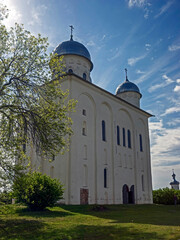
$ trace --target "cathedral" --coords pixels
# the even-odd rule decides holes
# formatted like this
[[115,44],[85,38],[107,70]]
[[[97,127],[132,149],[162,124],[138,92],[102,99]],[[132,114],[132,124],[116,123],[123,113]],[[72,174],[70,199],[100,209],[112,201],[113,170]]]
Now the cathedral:
[[140,108],[140,100],[142,95],[138,87],[127,78],[127,69],[125,81],[117,87],[115,95],[93,84],[90,74],[93,69],[93,63],[89,52],[84,45],[74,40],[71,32],[70,40],[60,43],[54,51],[59,56],[64,56],[64,60],[66,68],[66,75],[61,81],[61,86],[63,90],[69,89],[69,98],[77,100],[77,105],[75,111],[69,115],[73,122],[72,128],[74,133],[71,138],[69,151],[62,155],[57,155],[52,162],[46,162],[35,157],[32,161],[40,171],[54,178],[60,179],[64,186],[64,195],[61,202],[65,204],[152,204],[152,186],[149,137],[148,120],[152,115]]

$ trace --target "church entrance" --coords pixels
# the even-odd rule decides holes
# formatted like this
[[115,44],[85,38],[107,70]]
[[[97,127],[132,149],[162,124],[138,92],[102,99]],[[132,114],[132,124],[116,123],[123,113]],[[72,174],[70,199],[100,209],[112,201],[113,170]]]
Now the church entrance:
[[129,192],[129,202],[130,204],[134,204],[135,203],[134,198],[134,185],[132,185]]
[[88,197],[89,193],[88,189],[80,189],[80,203],[81,205],[85,205],[88,204]]
[[128,204],[129,202],[129,189],[127,185],[125,184],[123,187],[122,194],[123,192],[123,204]]
[[130,191],[129,188],[125,183],[123,186],[122,192],[123,196],[123,204],[133,204],[135,203],[134,196],[134,185],[131,186]]

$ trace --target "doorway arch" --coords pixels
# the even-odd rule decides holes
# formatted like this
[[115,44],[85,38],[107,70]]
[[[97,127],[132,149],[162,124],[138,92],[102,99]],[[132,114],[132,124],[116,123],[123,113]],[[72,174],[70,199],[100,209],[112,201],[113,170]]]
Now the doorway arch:
[[134,196],[134,186],[133,184],[130,188],[129,195],[129,202],[130,204],[134,204],[135,203]]
[[124,183],[122,191],[123,197],[123,204],[128,204],[129,202],[129,189],[127,185],[125,184]]

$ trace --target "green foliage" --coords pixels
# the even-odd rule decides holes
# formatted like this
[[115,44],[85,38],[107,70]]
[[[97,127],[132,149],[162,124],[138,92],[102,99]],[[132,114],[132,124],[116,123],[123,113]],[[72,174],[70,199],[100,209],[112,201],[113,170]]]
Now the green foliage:
[[154,190],[153,193],[153,202],[157,204],[161,204],[170,205],[174,204],[174,196],[178,197],[177,198],[177,204],[180,204],[180,190],[171,189],[167,188],[163,188],[163,189]]
[[26,145],[33,147],[40,154],[49,159],[54,155],[65,150],[68,146],[70,137],[72,133],[71,126],[72,122],[68,115],[74,109],[75,101],[68,99],[68,91],[63,92],[60,87],[60,83],[63,73],[64,66],[62,57],[51,54],[47,54],[48,43],[47,38],[43,38],[40,34],[36,37],[22,27],[23,25],[16,24],[9,31],[3,23],[3,19],[7,17],[7,11],[5,7],[0,6],[0,184],[10,180],[10,181],[21,172],[24,160],[27,162],[26,149]]
[[15,180],[13,186],[14,197],[16,198],[17,202],[23,203],[28,206],[31,210],[42,210],[46,208],[47,207],[53,206],[58,200],[62,198],[63,192],[63,188],[61,184],[57,179],[53,179],[46,175],[36,172],[32,172],[34,173],[28,173],[23,175]]
[[3,191],[4,192],[0,192],[0,205],[3,204],[10,204],[12,201],[12,193],[11,192]]

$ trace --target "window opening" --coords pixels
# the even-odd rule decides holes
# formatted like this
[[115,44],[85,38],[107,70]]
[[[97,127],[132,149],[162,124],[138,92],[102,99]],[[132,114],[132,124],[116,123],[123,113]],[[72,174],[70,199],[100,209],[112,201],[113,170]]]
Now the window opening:
[[102,120],[102,140],[105,141],[106,141],[106,129],[105,122],[106,121]]
[[82,113],[85,117],[86,115],[86,110],[84,109],[83,108]]
[[69,68],[68,73],[73,73],[73,71],[74,70],[70,69]]
[[120,145],[120,129],[118,125],[117,128],[117,145]]
[[123,145],[125,148],[126,144],[126,139],[125,132],[125,128],[123,128]]
[[84,120],[82,130],[82,135],[86,136],[87,135],[86,126],[86,122]]
[[139,133],[139,139],[140,147],[140,151],[143,152],[142,137],[141,133],[140,135]]
[[105,167],[104,172],[104,188],[107,188],[107,169]]
[[131,133],[129,129],[128,130],[128,148],[131,148]]
[[83,79],[86,80],[86,76],[87,77],[85,72],[84,74],[83,72]]

